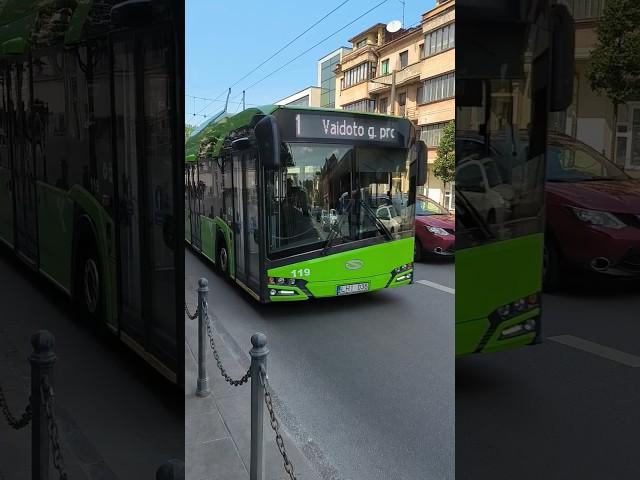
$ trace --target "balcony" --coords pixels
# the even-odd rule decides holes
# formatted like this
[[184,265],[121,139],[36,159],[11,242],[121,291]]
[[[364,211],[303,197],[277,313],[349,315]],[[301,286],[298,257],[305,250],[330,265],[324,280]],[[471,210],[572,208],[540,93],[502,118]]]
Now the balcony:
[[[396,72],[396,86],[400,86],[411,81],[420,79],[421,67],[421,60],[411,65],[409,65],[403,69]],[[378,93],[390,88],[392,77],[391,72],[390,74],[379,76],[370,81],[370,93]]]

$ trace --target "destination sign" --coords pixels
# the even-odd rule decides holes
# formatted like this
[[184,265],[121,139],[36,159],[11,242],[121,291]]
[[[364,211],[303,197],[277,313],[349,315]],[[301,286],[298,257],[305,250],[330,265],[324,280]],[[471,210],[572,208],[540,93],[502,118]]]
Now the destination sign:
[[340,115],[330,114],[325,115],[297,113],[295,117],[295,137],[300,138],[316,138],[370,141],[401,145],[405,143],[405,133],[398,130],[398,122],[393,120],[380,118],[357,118]]

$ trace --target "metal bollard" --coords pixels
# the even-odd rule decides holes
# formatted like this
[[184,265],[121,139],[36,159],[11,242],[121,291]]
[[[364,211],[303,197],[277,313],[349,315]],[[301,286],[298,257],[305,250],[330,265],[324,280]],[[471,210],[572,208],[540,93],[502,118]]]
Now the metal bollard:
[[54,352],[55,338],[51,333],[45,330],[39,330],[30,337],[33,351],[29,358],[31,366],[31,400],[32,415],[31,439],[32,449],[31,462],[32,480],[49,480],[49,448],[48,425],[45,405],[41,393],[42,378],[47,378],[49,384],[53,387],[53,366],[56,360],[56,356]]
[[206,344],[207,332],[205,312],[207,307],[208,283],[207,278],[200,278],[198,292],[198,374],[196,395],[200,397],[205,397],[210,394],[209,383],[206,370],[206,352],[207,346]]
[[263,480],[264,465],[263,456],[263,427],[264,405],[264,389],[260,380],[260,373],[262,369],[266,372],[266,362],[269,351],[266,347],[267,340],[265,335],[261,333],[255,333],[251,338],[251,342],[253,347],[250,351],[251,359],[250,374],[251,372],[251,435],[250,458],[250,480]]
[[185,480],[185,466],[183,461],[178,459],[171,459],[166,462],[159,467],[156,472],[156,480]]

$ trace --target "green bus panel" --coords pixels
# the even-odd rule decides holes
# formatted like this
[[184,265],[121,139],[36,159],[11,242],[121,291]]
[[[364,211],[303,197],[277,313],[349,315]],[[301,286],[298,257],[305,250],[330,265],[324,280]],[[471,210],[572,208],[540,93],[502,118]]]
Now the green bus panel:
[[38,216],[38,228],[40,269],[68,292],[71,288],[71,250],[73,234],[73,201],[68,197],[67,192],[42,182],[37,182]]
[[13,244],[14,233],[13,216],[13,201],[12,192],[10,188],[11,184],[11,171],[4,167],[0,167],[0,239],[12,246]]
[[542,284],[543,246],[543,234],[535,234],[456,251],[456,303],[455,307],[456,327],[456,355],[460,356],[472,353],[482,344],[482,352],[495,351],[521,345],[529,344],[535,339],[535,333],[527,333],[512,338],[500,340],[499,336],[504,329],[533,318],[539,321],[540,311],[539,307],[529,309],[521,314],[500,323],[489,338],[484,337],[490,332],[489,316],[497,314],[495,309],[531,295],[540,295]]
[[[411,268],[399,268],[413,262],[413,237],[338,253],[269,269],[267,273],[268,277],[292,279],[292,278],[306,282],[304,286],[312,297],[329,297],[337,295],[337,288],[342,285],[361,283],[369,283],[369,291],[396,287],[411,284],[411,277],[397,282],[396,278],[413,273]],[[284,285],[270,284],[267,288],[278,290],[294,290],[297,294],[289,296],[270,295],[270,301],[290,301],[303,300],[310,297],[302,289]]]
[[216,259],[216,253],[215,249],[216,245],[216,222],[215,220],[205,216],[199,216],[199,220],[201,223],[200,227],[201,239],[201,253],[215,263]]

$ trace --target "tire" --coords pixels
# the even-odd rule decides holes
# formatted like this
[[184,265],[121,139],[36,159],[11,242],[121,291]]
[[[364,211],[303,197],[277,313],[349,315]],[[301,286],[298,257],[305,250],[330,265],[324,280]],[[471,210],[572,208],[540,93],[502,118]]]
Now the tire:
[[552,293],[558,291],[560,287],[562,278],[561,269],[557,248],[555,244],[552,240],[545,241],[543,259],[543,292]]
[[229,254],[227,246],[225,241],[222,238],[220,241],[220,245],[217,250],[217,254],[216,263],[218,272],[225,278],[229,278]]
[[415,238],[414,247],[414,260],[415,262],[419,262],[423,261],[424,257],[423,250],[420,240],[417,238]]
[[100,326],[104,323],[104,293],[103,291],[105,280],[95,240],[93,239],[87,242],[81,242],[76,262],[75,277],[74,302],[77,306],[77,310],[82,319],[88,320],[95,325]]

